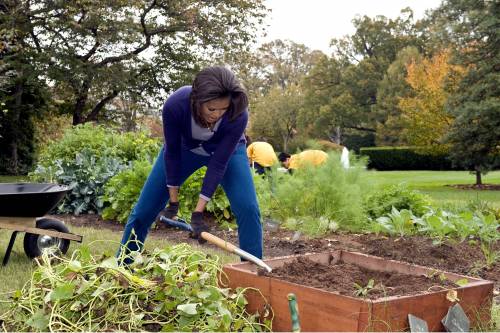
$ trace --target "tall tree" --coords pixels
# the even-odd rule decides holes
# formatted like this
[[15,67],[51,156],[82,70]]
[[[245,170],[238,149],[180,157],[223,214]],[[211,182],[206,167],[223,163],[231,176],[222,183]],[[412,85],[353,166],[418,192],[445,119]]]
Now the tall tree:
[[443,137],[448,132],[453,120],[453,116],[445,111],[445,104],[448,98],[449,94],[455,90],[465,71],[463,67],[449,63],[449,51],[445,50],[429,59],[425,58],[419,61],[414,60],[407,64],[407,74],[406,81],[411,88],[411,95],[406,97],[401,97],[399,101],[399,107],[401,111],[404,126],[402,133],[408,143],[412,145],[423,147],[432,152],[442,152],[447,151],[447,147],[443,143]]
[[34,130],[34,120],[45,108],[45,92],[42,85],[34,73],[33,67],[28,58],[28,53],[21,41],[25,37],[25,33],[14,25],[8,15],[8,3],[4,2],[0,4],[0,173],[21,174],[29,170],[35,157]]
[[303,44],[299,44],[289,40],[279,40],[279,39],[263,45],[259,48],[258,53],[262,61],[264,75],[267,81],[266,87],[272,87],[277,85],[283,89],[289,86],[299,84],[303,77],[308,74],[323,52],[319,51],[312,51]]
[[192,0],[108,0],[96,1],[8,0],[7,13],[18,29],[24,31],[22,43],[30,52],[29,60],[34,63],[39,74],[52,83],[58,95],[66,100],[66,108],[73,116],[74,124],[98,119],[105,106],[123,91],[141,91],[137,95],[146,98],[165,98],[161,95],[186,82],[186,72],[197,70],[196,65],[203,60],[211,59],[223,52],[234,52],[246,46],[254,38],[256,29],[266,12],[262,0],[216,0],[212,1]]
[[278,86],[285,90],[287,86],[300,83],[304,76],[308,74],[313,67],[324,54],[320,51],[315,50],[311,50],[304,45],[288,40],[282,40],[278,39],[264,44],[254,51],[242,52],[235,54],[224,54],[223,62],[230,64],[232,68],[236,71],[253,98],[258,100],[258,98],[268,93],[273,87]]
[[341,63],[333,58],[323,56],[311,72],[305,79],[305,106],[301,111],[299,125],[306,134],[313,138],[326,138],[330,141],[340,143],[341,139],[341,130],[348,126],[347,123],[352,116],[353,106],[354,101],[351,95],[344,90],[340,88],[344,79],[343,74],[343,67]]
[[[298,44],[291,41],[276,40],[261,46],[249,59],[252,61],[247,63],[243,77],[250,89],[252,100],[251,111],[250,133],[257,138],[265,138],[284,150],[288,150],[290,141],[295,137],[298,129],[298,117],[299,111],[303,104],[303,95],[300,89],[304,77],[309,74],[314,66],[324,54],[320,51],[312,51],[302,44]],[[238,60],[240,69],[245,63]]]
[[[312,71],[310,83],[306,85],[308,99],[321,101],[326,104],[318,105],[314,108],[307,108],[313,112],[320,109],[328,119],[329,128],[327,135],[329,139],[342,142],[343,131],[366,133],[376,133],[377,123],[386,118],[384,113],[378,113],[382,110],[377,108],[377,91],[379,84],[383,79],[389,65],[395,60],[397,52],[407,46],[413,45],[420,48],[422,44],[419,38],[419,33],[413,21],[413,12],[409,9],[404,9],[397,19],[389,19],[383,16],[372,18],[366,16],[356,17],[353,21],[356,31],[353,35],[338,39],[331,40],[334,51],[329,64],[325,61],[318,63],[318,69]],[[326,134],[324,124],[317,123],[321,127],[316,129],[316,133]]]
[[253,109],[251,116],[251,129],[250,133],[253,138],[267,141],[284,151],[288,151],[289,144],[297,132],[297,122],[299,113],[303,103],[302,89],[298,86],[293,84],[287,86],[284,90],[280,87],[276,86],[267,93]]
[[482,175],[498,164],[498,156],[500,152],[500,36],[500,2],[484,0],[446,0],[438,11],[448,20],[448,27],[455,35],[456,44],[460,46],[455,56],[456,61],[469,69],[466,75],[461,82],[458,90],[448,102],[448,109],[456,117],[448,137],[448,141],[451,145],[451,156],[454,162],[470,170],[476,174],[476,185],[482,184]]
[[399,106],[400,99],[411,95],[411,86],[406,82],[407,72],[407,65],[413,61],[419,62],[422,56],[416,47],[410,46],[399,51],[396,58],[387,69],[383,79],[379,84],[377,90],[377,96],[376,113],[382,116],[377,120],[376,145],[404,145],[408,143],[401,134],[403,127],[401,119],[401,110]]

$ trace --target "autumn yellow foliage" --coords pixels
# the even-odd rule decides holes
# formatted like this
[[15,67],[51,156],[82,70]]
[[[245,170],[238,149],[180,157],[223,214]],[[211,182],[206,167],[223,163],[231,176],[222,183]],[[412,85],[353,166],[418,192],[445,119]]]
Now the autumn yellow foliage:
[[465,72],[465,68],[455,65],[449,63],[450,51],[444,51],[430,58],[425,58],[420,61],[412,61],[407,66],[407,75],[406,80],[412,89],[412,95],[399,99],[399,108],[401,109],[404,126],[403,134],[406,138],[409,144],[422,147],[430,147],[431,150],[440,151],[447,149],[441,142],[441,140],[448,130],[454,118],[445,111],[445,104],[449,94],[456,89]]

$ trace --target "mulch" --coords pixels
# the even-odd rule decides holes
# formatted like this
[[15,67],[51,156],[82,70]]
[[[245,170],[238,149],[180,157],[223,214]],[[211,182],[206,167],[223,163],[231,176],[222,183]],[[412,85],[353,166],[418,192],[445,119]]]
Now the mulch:
[[473,190],[500,191],[500,184],[482,184],[478,185],[474,184],[456,184],[452,185],[445,185],[447,186],[463,190]]

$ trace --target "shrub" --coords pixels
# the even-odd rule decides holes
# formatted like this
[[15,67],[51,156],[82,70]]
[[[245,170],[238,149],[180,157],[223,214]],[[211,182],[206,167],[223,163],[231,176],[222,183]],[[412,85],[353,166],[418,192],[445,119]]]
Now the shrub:
[[136,132],[120,133],[114,129],[99,125],[95,125],[87,123],[67,129],[59,140],[50,142],[45,149],[42,150],[39,156],[38,165],[47,166],[53,165],[54,161],[59,160],[68,162],[74,160],[76,153],[86,149],[98,159],[103,156],[114,157],[120,160],[127,161],[131,161],[145,159],[151,159],[157,155],[160,145],[159,140],[148,138],[145,132]]
[[62,202],[58,207],[58,211],[62,213],[69,213],[77,215],[84,213],[99,213],[103,208],[103,202],[100,197],[104,191],[104,184],[113,176],[125,167],[123,162],[114,157],[102,156],[97,159],[90,150],[84,149],[76,155],[74,161],[64,161],[59,159],[55,161],[53,165],[47,167],[39,165],[32,175],[32,179],[39,181],[56,182],[56,183],[68,185],[71,189]]
[[311,139],[306,142],[307,148],[308,149],[317,149],[325,151],[336,151],[341,152],[344,146],[335,143],[330,141],[324,140],[317,140]]
[[[131,211],[138,199],[142,188],[147,178],[152,167],[151,163],[145,160],[134,162],[132,168],[124,170],[110,179],[105,188],[104,194],[102,198],[107,207],[103,210],[102,217],[106,219],[116,219],[122,223],[126,222]],[[189,219],[197,204],[206,168],[204,167],[195,172],[184,183],[181,187],[179,193],[179,197],[180,207],[179,216],[185,219]],[[229,201],[221,187],[219,186],[214,195],[207,205],[206,210],[212,214],[219,223],[232,221],[233,217],[231,213]]]
[[342,144],[349,149],[359,153],[362,147],[371,147],[375,146],[375,133],[358,134],[352,133],[347,133],[343,135]]
[[414,147],[365,147],[360,149],[360,154],[363,155],[368,156],[369,160],[368,167],[381,171],[396,170],[453,170],[452,165],[447,155],[442,153],[438,154],[430,154]]
[[64,132],[72,126],[72,117],[68,114],[60,115],[49,113],[42,118],[37,120],[35,124],[35,139],[37,152],[39,152],[49,145],[51,141],[56,141],[62,138]]
[[89,124],[84,124],[66,130],[63,136],[57,142],[53,141],[41,152],[36,169],[29,175],[31,179],[37,181],[56,182],[70,186],[72,190],[59,207],[59,212],[76,214],[87,213],[100,213],[104,207],[101,197],[104,193],[104,186],[107,181],[135,160],[143,160],[150,159],[157,155],[160,145],[159,140],[149,139],[145,133],[128,133],[122,134],[110,128]]
[[359,175],[364,169],[363,163],[358,160],[353,160],[352,167],[346,170],[341,165],[339,155],[335,153],[330,153],[329,158],[325,164],[317,167],[310,166],[298,170],[291,175],[285,175],[276,182],[273,194],[276,201],[272,211],[273,217],[282,221],[293,219],[302,222],[298,223],[287,223],[311,235],[316,235],[330,229],[329,227],[325,229],[324,225],[337,225],[340,229],[351,230],[361,230],[366,221],[362,200],[362,185]]
[[102,215],[103,219],[115,219],[122,223],[126,223],[132,209],[139,197],[142,188],[152,168],[151,162],[144,160],[134,162],[132,168],[124,170],[111,178],[105,186],[104,193],[102,200],[107,207],[103,210]]
[[422,216],[426,212],[426,207],[431,204],[429,197],[416,191],[408,189],[405,184],[399,184],[397,185],[393,185],[380,189],[378,189],[366,195],[364,199],[364,204],[368,217],[375,219],[376,218],[386,215],[391,212],[393,207],[398,210],[408,209],[418,216]]

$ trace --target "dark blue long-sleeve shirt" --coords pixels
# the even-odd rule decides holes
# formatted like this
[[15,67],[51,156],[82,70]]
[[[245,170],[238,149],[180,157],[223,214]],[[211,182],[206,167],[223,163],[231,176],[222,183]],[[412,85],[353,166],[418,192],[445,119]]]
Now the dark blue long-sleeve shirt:
[[165,153],[164,155],[168,186],[180,186],[181,178],[181,149],[192,150],[201,146],[210,156],[210,158],[200,194],[201,198],[210,199],[223,177],[229,160],[239,142],[246,142],[243,134],[248,122],[248,111],[246,110],[231,122],[228,117],[228,113],[225,113],[217,130],[209,140],[204,141],[193,139],[191,131],[191,123],[192,113],[190,101],[191,86],[184,86],[176,91],[168,98],[163,107],[162,115],[163,119],[163,127],[165,142]]

